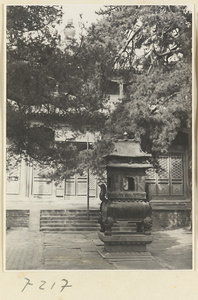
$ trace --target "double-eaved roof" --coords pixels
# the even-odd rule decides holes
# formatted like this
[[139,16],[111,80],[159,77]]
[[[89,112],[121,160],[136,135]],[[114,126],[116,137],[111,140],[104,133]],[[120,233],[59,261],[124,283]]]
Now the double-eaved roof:
[[114,143],[114,149],[111,153],[104,156],[105,157],[112,157],[112,156],[116,157],[120,157],[139,158],[137,157],[147,158],[151,157],[151,154],[146,153],[142,151],[139,141],[137,141],[133,139],[126,139],[122,140],[118,140],[115,142]]

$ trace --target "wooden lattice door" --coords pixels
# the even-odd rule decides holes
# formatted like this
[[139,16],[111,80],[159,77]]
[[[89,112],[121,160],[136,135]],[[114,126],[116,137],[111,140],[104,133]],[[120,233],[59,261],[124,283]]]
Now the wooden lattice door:
[[159,163],[161,167],[161,168],[158,172],[158,173],[153,169],[148,170],[147,175],[146,181],[149,183],[149,190],[151,195],[166,196],[180,196],[184,195],[184,185],[183,158],[182,153],[176,153],[174,154],[170,154],[165,156],[161,156],[159,159]]
[[51,183],[50,179],[45,178],[44,175],[46,175],[48,172],[48,168],[46,167],[36,167],[38,168],[33,168],[33,185],[32,194],[35,195],[41,195],[48,196],[52,195],[52,183]]
[[171,194],[174,195],[183,195],[184,193],[184,182],[183,165],[182,154],[174,154],[176,155],[171,155],[170,159],[170,163],[171,173],[170,172],[171,178],[170,177],[171,184]]

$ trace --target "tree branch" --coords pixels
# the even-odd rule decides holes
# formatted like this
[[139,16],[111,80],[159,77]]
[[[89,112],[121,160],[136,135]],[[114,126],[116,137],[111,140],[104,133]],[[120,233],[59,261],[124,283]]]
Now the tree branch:
[[134,37],[141,31],[142,27],[141,25],[141,27],[137,29],[137,30],[127,41],[123,49],[121,49],[119,53],[118,54],[118,55],[115,59],[114,64],[118,61],[122,54],[122,53],[126,52],[126,50],[131,41],[133,41]]
[[174,53],[178,52],[180,49],[179,50],[178,45],[176,45],[176,46],[169,50],[162,53],[158,53],[154,47],[154,51],[156,55],[161,57]]
[[19,31],[25,33],[36,31],[40,31],[38,30],[42,31],[42,29],[49,25],[49,24],[55,22],[51,20],[50,20],[45,24],[37,26],[33,27],[35,26],[32,26],[28,29],[22,29],[22,28],[20,29],[12,25],[12,27],[10,28],[7,29],[9,30],[14,29],[12,30]]

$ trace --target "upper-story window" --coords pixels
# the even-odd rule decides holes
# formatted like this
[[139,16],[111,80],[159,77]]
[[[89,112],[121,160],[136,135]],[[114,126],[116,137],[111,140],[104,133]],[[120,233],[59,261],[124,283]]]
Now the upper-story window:
[[110,81],[108,81],[107,90],[107,94],[112,95],[120,95],[120,86],[118,82]]

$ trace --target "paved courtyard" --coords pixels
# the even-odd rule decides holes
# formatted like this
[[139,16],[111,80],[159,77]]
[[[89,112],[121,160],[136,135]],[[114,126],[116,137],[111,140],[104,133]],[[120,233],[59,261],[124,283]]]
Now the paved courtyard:
[[78,234],[30,232],[26,227],[8,230],[6,234],[5,269],[8,270],[128,270],[187,270],[192,269],[192,235],[191,231],[187,229],[161,230],[153,232],[154,240],[147,248],[147,253],[137,253],[122,255],[112,255],[108,258],[104,259],[101,254],[103,251],[103,243],[98,239],[97,232],[86,232]]

